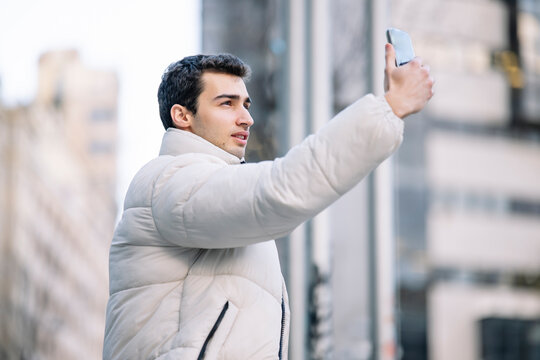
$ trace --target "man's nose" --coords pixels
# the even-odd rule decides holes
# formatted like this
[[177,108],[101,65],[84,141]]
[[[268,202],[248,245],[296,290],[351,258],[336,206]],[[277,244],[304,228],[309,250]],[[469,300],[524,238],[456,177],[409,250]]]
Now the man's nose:
[[245,126],[250,127],[253,125],[254,121],[251,115],[247,109],[244,109],[239,115],[237,119],[237,124],[240,126]]

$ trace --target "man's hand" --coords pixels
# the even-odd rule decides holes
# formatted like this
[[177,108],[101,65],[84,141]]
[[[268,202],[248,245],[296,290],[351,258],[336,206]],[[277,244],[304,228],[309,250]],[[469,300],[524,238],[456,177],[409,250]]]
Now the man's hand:
[[386,44],[386,62],[384,86],[385,88],[385,97],[393,111],[398,117],[403,118],[422,109],[433,95],[433,88],[434,80],[430,75],[429,66],[422,64],[422,60],[417,56],[410,62],[398,68],[395,63],[395,50],[391,44]]

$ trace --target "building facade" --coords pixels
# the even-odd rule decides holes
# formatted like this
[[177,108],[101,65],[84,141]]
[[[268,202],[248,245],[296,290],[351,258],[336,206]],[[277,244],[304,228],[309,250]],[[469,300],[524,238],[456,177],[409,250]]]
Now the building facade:
[[[370,57],[369,26],[369,1],[290,1],[272,0],[255,2],[244,0],[219,1],[215,0],[203,0],[203,53],[230,52],[241,57],[251,65],[254,75],[247,86],[254,103],[251,109],[255,121],[246,156],[247,161],[269,160],[282,155],[290,148],[331,119],[332,115],[369,91],[371,81],[369,70]],[[372,353],[369,289],[369,224],[367,182],[364,182],[338,201],[333,207],[301,226],[286,238],[277,240],[282,269],[290,292],[292,318],[289,356],[293,359],[355,359],[368,358]]]
[[396,209],[400,296],[400,339],[404,359],[500,359],[533,359],[540,354],[540,234],[540,117],[540,7],[538,1],[518,0],[480,0],[472,1],[440,0],[427,3],[410,0],[394,0],[391,12],[392,25],[410,31],[417,52],[429,63],[436,81],[434,97],[424,112],[407,120],[405,141],[396,159]]
[[[531,0],[439,0],[349,1],[269,0],[260,2],[203,0],[203,49],[207,52],[227,51],[237,54],[253,66],[256,78],[247,86],[254,99],[254,118],[264,125],[255,132],[255,149],[271,149],[263,157],[249,156],[249,162],[279,156],[323,122],[319,116],[337,112],[367,92],[380,93],[385,26],[400,28],[410,33],[417,53],[429,64],[436,81],[434,97],[422,113],[407,118],[403,145],[387,167],[386,175],[370,177],[341,199],[320,219],[309,222],[278,243],[284,272],[290,288],[292,310],[291,359],[335,358],[340,359],[475,359],[508,354],[516,359],[537,358],[540,309],[540,161],[540,2]],[[391,210],[381,214],[377,195],[382,186],[387,193]],[[385,223],[390,241],[385,250],[380,248],[379,223]],[[502,345],[508,333],[514,334],[520,346]]]
[[0,206],[3,214],[0,226],[0,265],[2,269],[0,284],[0,359],[95,359],[101,357],[105,309],[108,296],[108,249],[116,215],[115,204],[117,103],[118,83],[114,72],[90,69],[83,65],[76,51],[46,52],[39,61],[39,83],[37,97],[31,105],[0,109],[0,165],[3,170],[0,176]]

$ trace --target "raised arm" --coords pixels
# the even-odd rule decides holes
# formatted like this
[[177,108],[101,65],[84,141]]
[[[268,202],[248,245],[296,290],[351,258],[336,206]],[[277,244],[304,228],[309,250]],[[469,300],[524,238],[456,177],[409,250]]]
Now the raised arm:
[[[316,134],[307,138],[283,157],[270,162],[230,166],[222,164],[195,164],[180,168],[163,183],[158,182],[154,194],[152,207],[157,229],[168,241],[182,246],[204,248],[223,248],[243,246],[284,236],[296,227],[322,210],[355,185],[398,147],[402,140],[403,122],[395,115],[385,99],[368,95],[342,111]],[[191,185],[184,183],[189,177]]]

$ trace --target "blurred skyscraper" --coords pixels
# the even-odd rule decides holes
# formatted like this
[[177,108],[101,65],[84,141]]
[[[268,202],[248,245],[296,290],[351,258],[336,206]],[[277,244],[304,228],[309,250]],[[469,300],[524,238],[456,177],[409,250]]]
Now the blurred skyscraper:
[[[333,114],[368,92],[371,84],[370,67],[370,1],[346,1],[267,0],[254,2],[247,0],[203,0],[203,52],[231,52],[246,60],[252,67],[254,76],[247,86],[253,101],[252,111],[255,123],[246,158],[250,161],[268,160],[281,155],[329,120]],[[364,359],[373,355],[375,347],[370,344],[372,319],[369,303],[369,256],[370,217],[368,209],[367,182],[363,182],[329,209],[313,220],[301,226],[286,239],[277,240],[282,269],[290,292],[292,316],[291,323],[290,358],[295,359]],[[378,48],[383,51],[383,42]]]
[[540,317],[540,32],[540,2],[527,0],[439,0],[433,1],[393,0],[391,10],[392,25],[410,31],[417,52],[430,65],[436,81],[434,98],[423,112],[406,120],[405,140],[396,160],[397,207],[396,212],[399,253],[400,315],[400,335],[404,359],[538,359],[540,344],[538,321]]
[[[270,0],[254,2],[246,0],[203,0],[203,49],[207,52],[227,51],[237,54],[251,64],[256,78],[247,86],[254,100],[255,136],[252,145],[258,151],[248,153],[248,162],[277,157],[338,111],[368,92],[376,92],[383,70],[384,25],[401,28],[411,34],[416,51],[430,65],[436,81],[436,95],[424,111],[406,119],[404,142],[394,159],[390,181],[375,184],[393,188],[393,216],[381,216],[374,180],[366,180],[333,205],[325,215],[296,230],[288,239],[278,242],[283,268],[291,292],[292,326],[290,355],[293,360],[326,358],[347,359],[475,359],[504,353],[517,359],[535,355],[539,344],[537,321],[540,316],[540,61],[540,2],[529,0],[437,0],[349,1]],[[396,253],[380,251],[377,224],[382,220],[396,241]],[[522,348],[489,347],[513,335]],[[380,269],[381,263],[397,263],[394,281],[380,274],[393,268]],[[395,342],[387,327],[395,327]],[[390,291],[380,297],[380,288]],[[321,257],[320,244],[327,254]],[[381,318],[381,307],[388,316]],[[396,294],[396,303],[388,298]]]
[[76,51],[57,51],[44,54],[39,61],[39,83],[37,96],[32,104],[7,109],[0,105],[0,207],[2,215],[0,221],[0,359],[96,359],[101,357],[106,302],[108,297],[108,248],[115,220],[116,148],[118,82],[114,72],[90,69],[82,64]]

